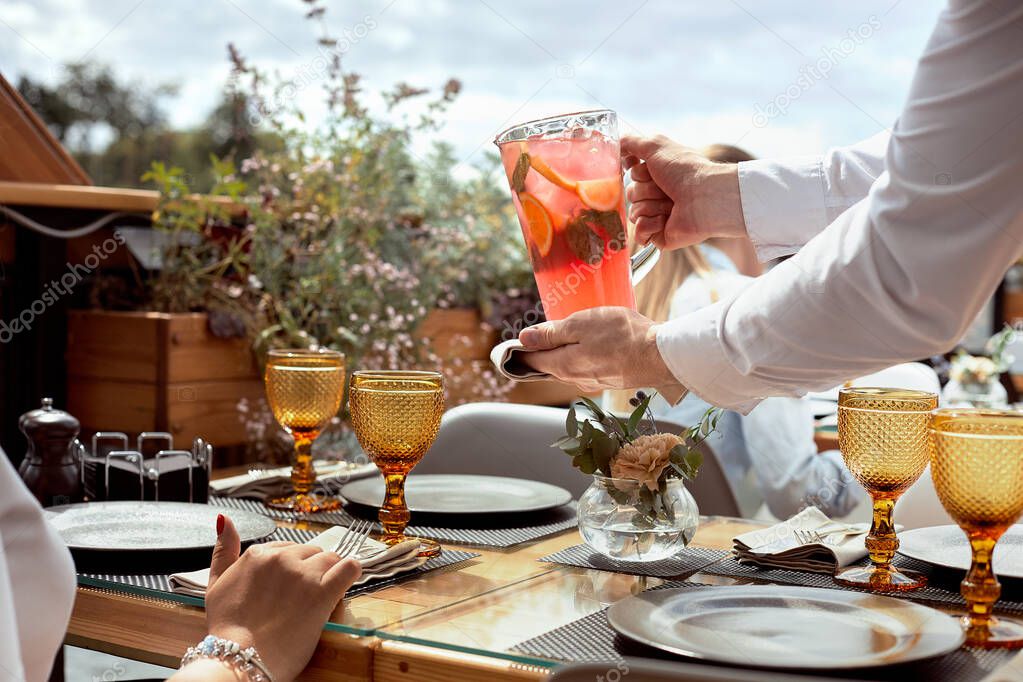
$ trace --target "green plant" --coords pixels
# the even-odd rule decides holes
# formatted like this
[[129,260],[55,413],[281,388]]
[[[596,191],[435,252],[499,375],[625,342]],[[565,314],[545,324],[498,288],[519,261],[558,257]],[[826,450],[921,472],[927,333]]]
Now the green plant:
[[[152,278],[150,289],[154,308],[172,312],[204,310],[235,321],[224,328],[245,330],[259,353],[276,346],[326,346],[345,352],[351,365],[373,368],[437,365],[415,330],[433,307],[477,307],[487,316],[494,298],[532,288],[532,276],[511,205],[493,176],[501,169],[494,153],[470,177],[461,180],[451,147],[438,141],[424,157],[412,150],[416,135],[435,133],[440,118],[462,87],[452,78],[411,117],[401,107],[428,96],[431,91],[401,83],[381,94],[387,110],[375,113],[363,104],[360,77],[341,68],[340,51],[335,51],[321,82],[328,102],[324,121],[310,125],[294,99],[282,95],[292,83],[276,80],[249,63],[231,46],[233,73],[230,88],[273,133],[276,144],[239,162],[212,157],[214,184],[209,196],[187,200],[193,192],[185,171],[156,162],[144,178],[158,187],[161,198],[152,224],[165,235],[163,266]],[[504,389],[493,377],[483,377],[482,397],[499,398]],[[322,22],[325,10],[314,2],[310,17]],[[330,48],[331,40],[324,32],[319,43]]]

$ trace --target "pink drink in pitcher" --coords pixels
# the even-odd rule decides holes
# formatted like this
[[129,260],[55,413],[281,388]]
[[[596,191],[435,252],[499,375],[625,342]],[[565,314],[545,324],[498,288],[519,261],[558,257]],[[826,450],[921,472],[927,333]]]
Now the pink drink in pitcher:
[[605,110],[579,113],[544,119],[516,126],[500,134],[496,139],[509,182],[546,317],[552,320],[562,319],[577,311],[597,306],[623,306],[635,309],[625,226],[625,205],[616,114]]

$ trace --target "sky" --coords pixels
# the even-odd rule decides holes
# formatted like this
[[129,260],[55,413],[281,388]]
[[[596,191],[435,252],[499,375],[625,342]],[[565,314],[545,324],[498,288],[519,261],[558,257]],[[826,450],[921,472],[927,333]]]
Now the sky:
[[[509,125],[552,114],[595,108],[616,109],[623,132],[662,133],[694,147],[716,142],[738,144],[761,158],[817,154],[832,146],[853,143],[892,125],[904,100],[916,60],[944,3],[937,0],[828,0],[809,3],[804,0],[516,0],[334,0],[324,18],[334,35],[343,37],[345,67],[362,74],[370,91],[401,81],[438,88],[451,76],[462,80],[463,90],[437,135],[454,144],[458,158],[468,165],[479,159],[496,133]],[[202,120],[217,99],[230,72],[225,45],[232,41],[252,63],[287,77],[309,72],[317,57],[317,24],[302,19],[307,6],[300,0],[4,0],[0,6],[0,70],[12,82],[23,74],[53,84],[63,62],[90,59],[111,64],[121,77],[151,84],[176,83],[180,93],[169,101],[172,123],[183,127]],[[319,116],[321,98],[315,77],[295,95],[312,120]]]

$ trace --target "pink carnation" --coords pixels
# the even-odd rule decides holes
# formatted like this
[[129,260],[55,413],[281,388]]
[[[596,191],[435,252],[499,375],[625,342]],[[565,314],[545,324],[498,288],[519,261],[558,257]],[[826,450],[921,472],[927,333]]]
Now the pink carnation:
[[658,490],[658,480],[662,472],[669,464],[671,449],[682,442],[678,435],[666,434],[645,435],[622,447],[611,461],[611,473],[613,478],[632,479],[645,484],[650,491]]

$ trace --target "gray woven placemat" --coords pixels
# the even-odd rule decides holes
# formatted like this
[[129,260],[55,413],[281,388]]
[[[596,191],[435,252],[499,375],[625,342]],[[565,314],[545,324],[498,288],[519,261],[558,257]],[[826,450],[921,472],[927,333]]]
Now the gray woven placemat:
[[540,558],[541,562],[555,563],[627,574],[651,577],[668,578],[678,577],[694,573],[723,556],[725,552],[719,552],[717,557],[708,557],[704,552],[695,552],[693,548],[688,548],[675,557],[653,562],[634,562],[615,560],[601,555],[582,543]]
[[[429,560],[417,569],[391,577],[369,581],[364,584],[352,588],[347,592],[347,596],[353,596],[432,571],[454,565],[478,557],[479,554],[464,551],[444,550],[440,555]],[[80,573],[79,577],[116,583],[163,592],[172,592],[168,574],[110,574]],[[318,535],[316,531],[288,528],[278,528],[275,532],[263,541],[287,541],[303,543]]]
[[[450,528],[434,526],[420,526],[410,525],[405,531],[410,535],[451,543],[485,547],[507,548],[547,537],[577,527],[577,519],[574,503],[546,514],[542,523],[506,528]],[[254,511],[279,520],[292,521],[302,520],[337,525],[348,525],[356,518],[345,510],[307,514],[298,514],[269,508],[259,500],[210,496],[209,503],[216,506]]]
[[[627,656],[680,660],[648,647],[634,643],[619,635],[608,624],[604,609],[515,645],[511,650],[523,654],[562,662],[607,662],[611,667]],[[914,679],[958,682],[979,680],[1009,661],[1017,653],[1012,651],[960,649],[942,657],[910,664],[839,673],[854,679],[887,680],[903,680]],[[697,590],[707,586],[684,582],[670,581],[654,589],[678,588]]]
[[[601,570],[664,578],[682,577],[696,572],[735,578],[751,578],[780,584],[859,591],[855,588],[835,584],[830,574],[778,569],[765,569],[740,563],[731,557],[731,551],[694,547],[686,548],[679,556],[658,562],[643,563],[614,561],[606,558],[584,545],[576,545],[539,559],[541,561]],[[965,603],[958,591],[958,581],[932,583],[923,588],[901,593],[884,593],[888,596],[915,601],[965,607]],[[923,573],[933,580],[937,573],[931,565],[898,555],[893,565]],[[995,604],[995,612],[1023,615],[1023,602],[1006,594]]]

